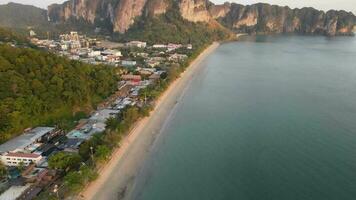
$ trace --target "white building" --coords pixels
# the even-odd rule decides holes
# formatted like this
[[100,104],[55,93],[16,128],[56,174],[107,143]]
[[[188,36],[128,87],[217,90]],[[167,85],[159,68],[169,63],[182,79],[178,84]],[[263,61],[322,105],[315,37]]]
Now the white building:
[[132,41],[125,44],[127,45],[125,46],[132,47],[144,48],[148,45],[147,44],[146,42],[136,41]]
[[157,44],[153,45],[153,48],[167,48],[167,45],[161,44]]
[[6,153],[1,155],[1,161],[7,166],[19,166],[20,163],[22,163],[26,166],[27,166],[32,163],[38,164],[41,161],[42,157],[42,156],[38,154],[28,153],[24,153],[16,152],[18,153],[13,153],[9,152],[11,153]]
[[106,50],[102,52],[101,51],[101,55],[102,55],[106,56],[111,55],[119,57],[123,56],[122,55],[121,51],[108,49]]

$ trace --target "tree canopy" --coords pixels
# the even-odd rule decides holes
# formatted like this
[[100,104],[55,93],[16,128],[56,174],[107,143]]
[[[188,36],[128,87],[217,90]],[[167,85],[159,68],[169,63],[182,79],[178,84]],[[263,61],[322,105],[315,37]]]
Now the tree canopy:
[[88,112],[97,104],[109,95],[116,90],[117,79],[113,68],[106,66],[94,66],[76,61],[72,61],[62,57],[57,56],[51,53],[29,48],[18,48],[3,44],[0,47],[0,142],[4,142],[15,135],[21,133],[23,129],[40,125],[55,125],[59,124],[64,120],[72,119],[76,113],[84,111]]
[[72,169],[79,166],[80,162],[81,162],[81,158],[78,154],[74,154],[62,152],[58,152],[60,153],[55,154],[49,158],[48,163],[50,168],[53,169],[58,169],[63,170]]

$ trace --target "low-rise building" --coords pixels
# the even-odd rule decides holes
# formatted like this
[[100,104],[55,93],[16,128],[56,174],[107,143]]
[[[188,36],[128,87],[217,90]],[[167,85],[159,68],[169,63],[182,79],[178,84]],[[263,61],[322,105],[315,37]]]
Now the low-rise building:
[[108,49],[106,50],[102,52],[101,51],[101,55],[107,56],[112,55],[112,56],[121,57],[122,55],[121,51]]
[[167,45],[161,44],[156,44],[152,46],[153,48],[164,49],[162,48],[167,48]]
[[2,162],[7,166],[19,166],[21,162],[22,163],[26,166],[30,165],[32,163],[36,164],[40,162],[42,158],[42,156],[38,154],[28,153],[22,153],[18,152],[14,153],[10,152],[11,153],[5,153],[0,156]]
[[131,41],[125,44],[127,45],[125,46],[130,47],[144,48],[148,45],[147,44],[146,42],[138,41]]
[[36,149],[32,149],[34,143],[42,143],[48,141],[49,137],[52,135],[55,130],[55,128],[51,127],[38,127],[33,129],[26,131],[21,135],[8,141],[0,146],[0,152],[13,152],[22,151],[31,152],[35,150]]

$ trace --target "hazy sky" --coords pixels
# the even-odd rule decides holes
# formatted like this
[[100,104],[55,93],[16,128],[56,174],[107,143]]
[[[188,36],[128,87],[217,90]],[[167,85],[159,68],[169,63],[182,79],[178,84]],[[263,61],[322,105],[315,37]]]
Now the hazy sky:
[[[314,7],[318,9],[328,10],[329,9],[342,9],[356,13],[356,0],[229,0],[230,2],[234,2],[242,4],[251,4],[259,2],[264,2],[273,4],[284,5],[282,6],[287,5],[293,8],[296,7],[303,7],[307,6],[310,7]],[[56,3],[60,3],[66,0],[0,0],[0,4],[4,4],[13,1],[11,2],[16,2],[25,4],[29,4],[44,8],[46,8],[48,4]],[[227,0],[211,0],[212,2],[217,3],[222,3],[226,1]]]

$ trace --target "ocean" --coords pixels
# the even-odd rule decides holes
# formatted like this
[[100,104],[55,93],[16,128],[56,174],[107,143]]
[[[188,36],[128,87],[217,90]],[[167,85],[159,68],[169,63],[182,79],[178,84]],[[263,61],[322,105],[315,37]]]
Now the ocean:
[[295,200],[356,200],[356,37],[336,37],[332,38],[315,36],[259,36],[245,38],[241,41],[222,44],[218,49],[205,59],[200,70],[185,91],[171,115],[136,177],[132,198],[139,200]]

